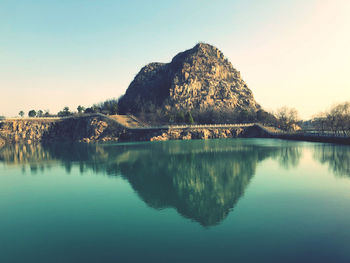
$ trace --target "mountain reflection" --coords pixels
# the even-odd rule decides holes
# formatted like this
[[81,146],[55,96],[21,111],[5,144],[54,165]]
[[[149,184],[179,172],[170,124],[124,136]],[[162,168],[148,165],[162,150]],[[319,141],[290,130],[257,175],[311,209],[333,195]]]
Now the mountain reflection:
[[121,176],[127,180],[141,199],[151,207],[158,209],[170,207],[174,208],[183,216],[199,222],[202,226],[210,226],[220,223],[229,213],[243,194],[256,171],[257,164],[263,160],[270,157],[276,159],[286,168],[297,165],[302,151],[297,147],[284,147],[250,143],[240,140],[200,140],[196,141],[174,141],[162,143],[115,144],[93,145],[82,144],[72,145],[57,144],[51,145],[19,145],[0,148],[0,161],[9,165],[22,165],[24,172],[29,165],[31,173],[35,173],[39,170],[49,169],[54,164],[61,164],[69,174],[73,167],[77,165],[82,174],[89,170],[114,176]]
[[204,226],[214,225],[222,221],[243,194],[252,177],[255,173],[257,163],[266,158],[275,151],[274,149],[258,148],[250,146],[240,146],[228,147],[221,144],[217,145],[212,141],[207,149],[200,147],[193,147],[190,151],[182,152],[169,153],[166,148],[154,149],[140,158],[135,158],[133,162],[128,161],[120,165],[122,175],[127,179],[138,194],[149,206],[159,209],[167,207],[174,207],[183,216],[197,221]]

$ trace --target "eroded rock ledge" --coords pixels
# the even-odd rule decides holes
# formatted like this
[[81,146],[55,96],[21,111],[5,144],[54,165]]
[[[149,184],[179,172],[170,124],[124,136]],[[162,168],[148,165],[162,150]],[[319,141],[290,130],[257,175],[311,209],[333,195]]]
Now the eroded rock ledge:
[[219,128],[171,128],[165,129],[143,130],[130,130],[126,133],[120,135],[120,140],[125,141],[155,141],[178,140],[205,139],[226,138],[249,137],[258,137],[263,136],[263,131],[255,126],[248,126],[250,127]]
[[125,132],[125,128],[102,115],[93,115],[91,116],[75,117],[63,119],[57,119],[51,118],[43,119],[12,119],[6,120],[0,123],[0,146],[5,144],[24,143],[28,144],[40,142],[59,141],[75,141],[79,142],[102,141],[111,141],[118,140],[120,134]]

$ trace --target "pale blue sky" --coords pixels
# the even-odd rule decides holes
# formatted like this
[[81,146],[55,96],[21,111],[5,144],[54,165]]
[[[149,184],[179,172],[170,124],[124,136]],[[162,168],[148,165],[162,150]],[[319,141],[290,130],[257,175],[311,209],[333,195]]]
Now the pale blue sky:
[[284,105],[297,108],[304,119],[327,108],[333,103],[350,100],[350,17],[350,0],[274,0],[162,1],[46,0],[0,0],[0,115],[15,116],[20,110],[41,109],[56,112],[66,106],[74,109],[80,104],[84,106],[122,95],[137,72],[146,64],[154,61],[169,62],[176,53],[192,47],[199,41],[210,43],[220,48],[236,68],[240,70],[244,79],[252,90],[257,101],[266,109],[273,110]]

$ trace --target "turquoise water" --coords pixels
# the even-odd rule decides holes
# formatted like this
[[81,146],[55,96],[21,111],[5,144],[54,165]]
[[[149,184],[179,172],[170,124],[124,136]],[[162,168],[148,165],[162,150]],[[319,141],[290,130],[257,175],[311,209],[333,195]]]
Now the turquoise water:
[[168,142],[89,145],[63,145],[13,146],[0,149],[0,262],[208,262],[350,262],[350,147],[337,145],[262,139],[172,141]]

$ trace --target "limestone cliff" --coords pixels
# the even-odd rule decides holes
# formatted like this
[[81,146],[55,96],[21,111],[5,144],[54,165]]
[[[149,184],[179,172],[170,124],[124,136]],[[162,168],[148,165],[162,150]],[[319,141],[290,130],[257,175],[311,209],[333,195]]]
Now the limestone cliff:
[[191,110],[193,109],[204,110],[209,108],[218,110],[231,109],[245,109],[256,110],[260,108],[254,99],[252,92],[247,85],[242,79],[240,74],[224,56],[222,52],[215,47],[208,44],[200,43],[194,47],[175,56],[170,63],[150,63],[141,69],[129,86],[124,96],[121,98],[119,106],[122,111],[136,113],[142,110],[149,110],[149,108],[154,106],[167,109],[176,109]]
[[93,115],[89,116],[86,116],[61,119],[46,119],[42,118],[22,119],[11,119],[0,122],[0,146],[6,143],[10,144],[17,143],[25,143],[30,144],[35,142],[56,141],[81,141],[85,142],[96,141],[105,141],[118,140],[120,134],[124,132],[124,128],[112,120],[101,115]]

